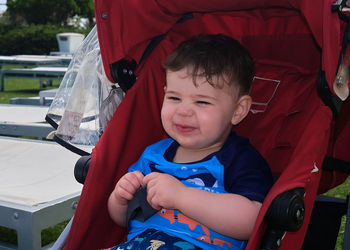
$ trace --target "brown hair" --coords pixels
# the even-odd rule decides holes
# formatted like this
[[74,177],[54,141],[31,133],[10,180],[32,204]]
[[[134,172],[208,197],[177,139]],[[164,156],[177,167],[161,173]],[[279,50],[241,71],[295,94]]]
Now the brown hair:
[[228,85],[232,85],[234,83],[238,84],[239,91],[240,95],[249,93],[250,88],[254,75],[254,63],[248,51],[236,40],[228,36],[220,34],[214,35],[202,34],[193,37],[181,43],[166,59],[163,65],[166,70],[177,71],[184,69],[185,67],[189,67],[192,72],[193,81],[196,86],[196,77],[205,77],[209,84],[210,84],[214,87],[222,88],[222,84],[218,84],[217,77],[222,78]]

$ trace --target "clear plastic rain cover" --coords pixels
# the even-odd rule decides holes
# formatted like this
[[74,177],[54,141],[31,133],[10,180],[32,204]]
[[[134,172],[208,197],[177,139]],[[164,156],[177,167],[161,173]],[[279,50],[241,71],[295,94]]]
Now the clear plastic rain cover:
[[69,144],[94,146],[98,141],[109,121],[112,117],[117,107],[124,97],[124,93],[117,84],[110,82],[107,78],[104,71],[100,51],[96,26],[95,26],[80,46],[75,53],[53,101],[49,109],[46,119],[49,123],[57,129],[54,137],[56,141],[63,141]]

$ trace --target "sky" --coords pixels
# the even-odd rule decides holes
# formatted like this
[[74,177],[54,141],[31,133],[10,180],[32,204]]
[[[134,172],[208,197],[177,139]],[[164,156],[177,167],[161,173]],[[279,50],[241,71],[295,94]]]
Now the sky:
[[0,0],[0,13],[5,11],[6,10],[6,6],[5,3],[6,5],[6,0]]

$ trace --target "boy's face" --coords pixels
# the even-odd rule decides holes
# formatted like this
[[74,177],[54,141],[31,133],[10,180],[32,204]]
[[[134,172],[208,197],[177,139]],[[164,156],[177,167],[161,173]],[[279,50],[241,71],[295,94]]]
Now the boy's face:
[[174,72],[168,70],[166,78],[167,82],[165,89],[165,95],[161,115],[163,126],[168,135],[177,141],[182,147],[194,149],[203,149],[222,145],[225,141],[232,128],[234,114],[238,95],[232,88],[225,84],[223,88],[215,88],[208,83],[204,77],[197,77],[197,86],[194,85],[192,75],[188,73],[187,68]]

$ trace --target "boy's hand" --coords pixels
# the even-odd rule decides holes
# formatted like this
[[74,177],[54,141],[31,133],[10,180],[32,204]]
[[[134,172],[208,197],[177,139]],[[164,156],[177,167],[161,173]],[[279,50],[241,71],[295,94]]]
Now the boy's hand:
[[144,175],[139,171],[133,171],[135,172],[130,172],[124,175],[118,182],[114,190],[115,196],[118,201],[120,205],[127,205],[128,201],[132,199],[133,199],[135,192],[139,189],[143,182]]
[[132,199],[135,193],[140,187],[142,183],[144,176],[140,171],[136,171],[134,172],[130,172],[126,174],[122,177],[120,179],[117,183],[113,191],[110,195],[108,201],[108,210],[110,215],[114,222],[123,227],[127,225],[126,216],[128,204],[128,201]]
[[158,210],[162,208],[171,209],[177,209],[177,202],[182,195],[181,193],[186,190],[186,186],[173,176],[166,174],[154,172],[145,176],[143,180],[143,184],[147,184],[147,200],[153,208]]

